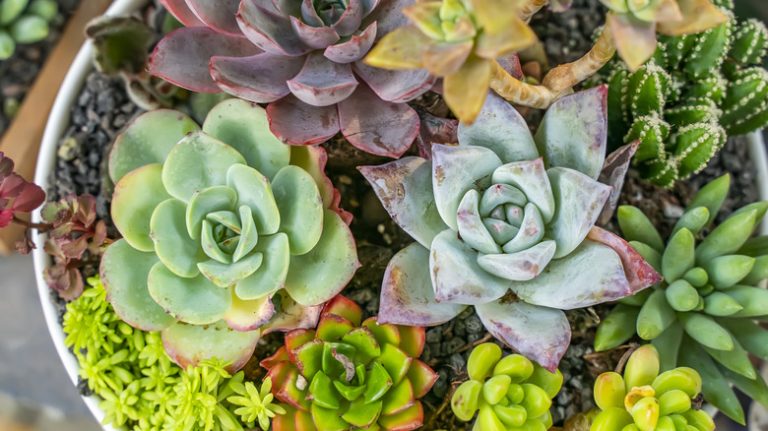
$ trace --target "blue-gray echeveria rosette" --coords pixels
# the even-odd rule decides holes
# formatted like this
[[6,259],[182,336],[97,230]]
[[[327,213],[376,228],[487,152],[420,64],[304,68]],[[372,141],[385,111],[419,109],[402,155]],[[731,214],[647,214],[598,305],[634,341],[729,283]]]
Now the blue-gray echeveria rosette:
[[136,328],[162,332],[165,349],[178,364],[187,365],[214,356],[232,363],[235,370],[245,364],[262,332],[314,327],[323,304],[341,291],[359,266],[353,237],[348,227],[350,216],[338,208],[339,195],[324,173],[326,153],[319,147],[290,147],[271,134],[263,108],[246,101],[231,99],[213,107],[201,128],[185,114],[169,110],[151,111],[137,118],[117,139],[109,157],[109,174],[116,184],[111,209],[112,219],[123,237],[107,249],[101,262],[101,274],[109,299],[119,317]]
[[553,371],[570,343],[570,329],[564,311],[623,298],[655,283],[659,275],[622,239],[594,225],[613,188],[596,181],[604,165],[607,136],[606,87],[602,86],[562,98],[550,107],[534,137],[523,118],[511,105],[491,94],[473,125],[459,124],[457,145],[432,145],[432,160],[412,156],[383,165],[359,168],[396,222],[417,241],[395,255],[389,264],[382,285],[379,320],[388,323],[431,326],[446,322],[473,305],[488,331],[501,341]]

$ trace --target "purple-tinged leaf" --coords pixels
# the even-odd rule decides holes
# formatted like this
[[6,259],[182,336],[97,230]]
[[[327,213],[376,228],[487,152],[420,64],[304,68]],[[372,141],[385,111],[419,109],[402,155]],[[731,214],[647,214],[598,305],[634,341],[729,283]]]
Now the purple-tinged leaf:
[[612,33],[617,50],[619,55],[631,71],[635,71],[652,57],[657,47],[656,26],[655,22],[646,22],[632,18],[627,14],[618,14],[610,11],[606,16],[606,28]]
[[419,131],[419,120],[416,111],[406,104],[386,102],[378,97],[364,85],[360,85],[350,97],[338,104],[339,122],[341,131],[347,140],[355,147],[371,154],[394,158],[398,158],[409,149]]
[[509,302],[498,301],[476,306],[477,313],[486,328],[494,337],[508,345],[521,354],[535,361],[545,368],[552,372],[556,370],[560,360],[569,346],[571,335],[571,331],[568,320],[562,311],[533,305],[522,302]]
[[436,206],[444,222],[452,229],[457,229],[457,211],[461,200],[466,192],[477,187],[477,182],[490,176],[501,164],[501,160],[488,148],[472,146],[464,146],[454,147],[443,145],[434,145],[433,150],[432,179]]
[[222,320],[214,324],[203,326],[176,323],[162,331],[161,336],[165,350],[171,359],[182,368],[196,365],[201,361],[215,357],[230,364],[226,369],[230,372],[235,372],[245,366],[253,353],[260,337],[260,331],[241,332],[230,330]]
[[434,205],[434,198],[432,193],[431,166],[426,160],[416,157],[408,157],[379,166],[362,166],[357,168],[369,182],[383,205],[395,222],[423,246],[429,248],[435,236],[447,228],[441,219]]
[[287,82],[288,87],[297,98],[312,106],[330,106],[347,99],[355,90],[358,86],[358,82],[352,72],[351,66],[332,62],[317,51],[308,55],[300,73]]
[[379,30],[379,35],[382,36],[398,28],[409,24],[409,20],[401,11],[415,2],[414,0],[381,0],[378,6],[369,17],[372,21],[374,20],[378,22]]
[[444,323],[454,318],[467,307],[463,305],[446,303],[438,303],[435,299],[429,272],[429,251],[415,242],[396,254],[389,263],[383,279],[378,318],[378,322],[382,324],[387,323],[418,326],[432,326]]
[[364,15],[364,5],[362,4],[362,0],[350,0],[346,2],[347,5],[344,11],[337,21],[333,25],[333,27],[340,36],[350,36],[359,30]]
[[432,146],[435,144],[452,145],[456,145],[458,141],[457,132],[459,124],[458,120],[442,118],[434,116],[426,112],[420,113],[421,125],[416,141],[420,156],[426,159],[432,159]]
[[333,28],[325,26],[317,27],[311,26],[304,23],[294,16],[290,16],[291,25],[295,33],[304,44],[315,49],[323,49],[331,45],[339,40],[340,36]]
[[541,158],[508,163],[500,167],[493,172],[492,180],[493,184],[505,184],[513,186],[524,193],[529,203],[534,204],[540,212],[543,219],[544,223],[549,223],[555,215],[556,211],[559,207],[555,203],[555,199],[550,181]]
[[477,146],[489,148],[505,163],[537,159],[539,154],[526,122],[515,108],[507,102],[494,94],[489,94],[481,111],[473,124],[460,123],[458,130],[458,139],[461,146]]
[[185,0],[188,6],[200,20],[207,26],[221,33],[236,36],[241,36],[242,34],[239,29],[235,18],[240,4],[240,0],[218,0],[214,2],[207,0]]
[[430,269],[436,301],[441,302],[471,305],[484,304],[501,298],[509,290],[510,282],[492,275],[478,265],[478,253],[463,242],[454,231],[447,229],[436,236],[432,243],[430,254]]
[[557,210],[548,230],[549,236],[557,242],[557,251],[555,255],[555,259],[567,256],[580,245],[596,222],[611,191],[611,187],[598,182],[580,172],[567,168],[551,168],[547,171],[551,184]]
[[612,187],[611,193],[598,220],[598,224],[603,225],[609,222],[615,213],[624,183],[631,161],[639,146],[639,141],[636,141],[619,148],[610,154],[606,159],[598,180],[602,183]]
[[312,50],[304,44],[294,32],[290,20],[273,11],[273,7],[267,8],[258,4],[255,0],[243,0],[240,4],[237,16],[237,22],[242,32],[251,42],[265,51],[277,54],[292,56],[301,56]]
[[436,78],[432,77],[426,70],[419,69],[413,70],[385,70],[365,65],[361,60],[354,63],[355,73],[382,99],[388,101],[398,103],[405,103],[418,97],[430,90],[433,86]]
[[280,14],[287,16],[301,16],[301,4],[295,0],[272,0],[272,5],[275,11],[276,11]]
[[622,262],[625,274],[629,282],[630,287],[634,293],[648,287],[661,282],[663,278],[629,243],[620,237],[610,232],[598,227],[593,227],[588,236],[590,240],[604,244],[614,250],[619,256]]
[[266,324],[275,315],[275,308],[269,297],[267,296],[254,300],[241,300],[233,293],[232,304],[225,314],[223,318],[229,327],[237,331],[243,332],[256,330]]
[[268,334],[272,332],[285,332],[297,329],[308,329],[316,327],[324,305],[305,307],[298,304],[285,292],[281,290],[276,295],[280,297],[279,308],[271,321],[262,327],[263,334]]
[[290,90],[286,84],[288,80],[292,79],[301,69],[303,65],[303,58],[278,55],[267,52],[263,52],[254,56],[242,57],[222,57],[218,56],[211,58],[210,69],[211,76],[219,88],[242,99],[259,103],[267,103],[275,101],[289,94]]
[[351,63],[362,59],[368,52],[371,48],[375,39],[377,32],[377,26],[375,21],[359,34],[352,35],[348,40],[327,47],[324,52],[325,57],[337,63]]
[[516,53],[500,57],[497,61],[502,68],[515,78],[520,80],[523,79],[524,75],[519,57]]
[[325,24],[315,9],[314,4],[314,0],[302,0],[300,8],[301,16],[303,20],[310,25],[318,27],[325,26]]
[[534,279],[526,282],[512,283],[511,289],[519,298],[528,303],[563,310],[568,310],[587,307],[606,302],[618,300],[634,293],[625,274],[622,262],[618,254],[612,248],[586,239],[576,250],[565,258],[553,260],[544,272]]
[[536,143],[549,167],[565,167],[579,171],[597,180],[603,166],[607,143],[607,86],[603,85],[559,99],[549,107],[535,136]]
[[527,281],[539,276],[551,261],[555,253],[556,245],[554,241],[550,240],[545,240],[527,249],[515,253],[493,254],[480,255],[478,259],[478,265],[490,273],[502,278],[513,281]]
[[165,36],[156,46],[150,58],[148,66],[150,73],[183,88],[197,92],[214,93],[222,91],[211,78],[209,71],[209,63],[212,56],[242,57],[256,55],[261,51],[245,39],[219,33],[204,27],[190,27],[176,30]]
[[320,107],[311,106],[290,95],[270,104],[266,107],[271,130],[275,136],[287,143],[293,145],[311,145],[323,143],[339,132],[339,120],[336,106]]
[[205,26],[205,23],[202,22],[188,6],[186,0],[160,0],[160,2],[176,19],[187,27],[192,27]]

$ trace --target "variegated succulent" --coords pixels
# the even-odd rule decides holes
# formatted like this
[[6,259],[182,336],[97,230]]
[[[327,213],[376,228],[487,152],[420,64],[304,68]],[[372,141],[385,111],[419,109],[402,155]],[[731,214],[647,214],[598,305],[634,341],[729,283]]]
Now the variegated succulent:
[[734,420],[744,423],[744,413],[729,382],[757,401],[768,404],[768,387],[750,362],[750,352],[764,359],[768,358],[768,333],[755,320],[768,316],[768,291],[759,284],[768,277],[768,251],[764,237],[749,239],[768,210],[768,202],[758,202],[739,209],[713,229],[709,229],[728,193],[731,178],[726,175],[715,180],[700,190],[678,222],[666,244],[649,219],[637,207],[619,207],[618,220],[622,231],[632,246],[663,274],[664,280],[652,288],[621,301],[600,324],[595,339],[595,350],[602,351],[616,347],[635,335],[652,342],[660,354],[662,370],[669,370],[679,365],[691,367],[700,372],[704,380],[703,393],[705,398]]
[[274,431],[415,430],[423,425],[423,409],[419,399],[428,393],[438,376],[431,368],[419,359],[425,344],[425,328],[378,323],[375,317],[363,320],[362,309],[352,301],[342,296],[338,296],[326,304],[316,330],[294,330],[286,335],[285,344],[271,357],[262,362],[274,384],[272,390],[276,398],[289,406],[287,414],[273,419]]
[[630,69],[634,71],[652,57],[657,47],[657,32],[664,35],[675,36],[698,33],[726,22],[729,17],[710,0],[600,0],[609,10],[606,20],[606,27],[614,39],[618,53]]
[[466,122],[473,122],[483,106],[498,59],[531,46],[537,39],[531,28],[519,15],[525,2],[521,1],[489,0],[433,0],[418,2],[402,10],[409,19],[410,25],[403,26],[384,36],[365,59],[367,64],[392,70],[404,70],[425,69],[435,76],[443,79],[443,94],[448,105],[458,118]]
[[265,110],[249,102],[232,99],[215,106],[201,128],[185,114],[169,110],[152,111],[139,117],[118,137],[109,156],[109,174],[116,183],[112,204],[112,217],[123,238],[109,246],[102,260],[101,273],[111,302],[120,318],[143,330],[162,330],[166,348],[175,361],[184,366],[214,355],[232,364],[233,369],[243,366],[253,349],[263,326],[270,330],[314,327],[323,303],[335,296],[353,275],[358,265],[354,241],[348,227],[349,216],[337,208],[339,195],[323,172],[326,156],[322,149],[314,147],[291,147],[281,142],[268,130]]
[[633,160],[643,178],[666,188],[704,169],[711,158],[725,145],[728,135],[748,133],[768,124],[768,73],[755,63],[763,62],[768,36],[765,26],[750,20],[741,22],[735,19],[731,11],[724,9],[729,17],[727,22],[698,34],[662,38],[653,59],[634,72],[630,72],[619,62],[608,79],[610,87],[609,102],[610,141],[614,144],[639,141],[640,146]]
[[364,151],[381,156],[398,157],[408,149],[418,133],[419,121],[416,112],[405,103],[430,89],[434,81],[426,71],[391,72],[372,68],[361,61],[376,39],[397,27],[404,20],[399,11],[413,0],[355,0],[345,1],[325,0],[311,1],[231,0],[212,2],[205,0],[163,0],[163,4],[187,27],[169,34],[158,44],[150,62],[150,71],[182,87],[198,92],[217,92],[222,90],[249,101],[269,104],[267,110],[272,132],[287,143],[300,145],[322,143],[341,131],[350,143]]
[[490,94],[481,113],[473,125],[459,124],[457,146],[435,144],[432,148],[432,161],[413,156],[380,166],[360,168],[395,221],[417,241],[398,253],[389,263],[382,286],[379,321],[398,324],[437,325],[450,320],[472,304],[488,330],[501,341],[553,371],[570,343],[570,329],[563,310],[583,307],[628,296],[658,281],[660,276],[621,239],[594,226],[612,188],[596,180],[604,164],[606,140],[606,87],[599,87],[560,99],[548,110],[534,138],[524,120],[512,106]]

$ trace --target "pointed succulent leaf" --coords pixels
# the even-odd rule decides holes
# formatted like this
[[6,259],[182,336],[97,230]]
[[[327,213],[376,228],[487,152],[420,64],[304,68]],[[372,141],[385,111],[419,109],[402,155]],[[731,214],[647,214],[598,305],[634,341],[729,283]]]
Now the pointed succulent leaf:
[[744,412],[739,401],[731,387],[729,382],[725,379],[722,373],[714,362],[700,347],[693,343],[687,343],[681,347],[680,354],[680,364],[694,368],[701,375],[702,385],[702,392],[705,398],[730,418],[740,423],[744,423]]
[[271,132],[282,141],[292,145],[311,145],[323,143],[338,133],[340,129],[337,106],[315,107],[304,102],[293,96],[288,96],[271,103],[267,106],[267,111]]
[[286,83],[295,97],[312,106],[329,106],[344,100],[354,92],[358,85],[350,66],[336,63],[331,61],[318,52],[308,55],[301,71],[293,78]]
[[625,205],[619,207],[617,214],[618,221],[624,238],[628,241],[637,241],[645,244],[651,247],[659,253],[663,252],[665,246],[661,236],[648,218],[641,210],[633,206]]
[[676,319],[675,312],[670,306],[666,298],[664,290],[658,289],[653,292],[646,300],[642,307],[638,316],[636,325],[637,333],[643,340],[652,340],[658,336],[674,323]]
[[389,263],[384,276],[380,301],[379,316],[380,322],[408,325],[431,326],[447,322],[463,311],[465,306],[459,304],[445,303],[438,303],[435,298],[435,293],[432,287],[429,268],[429,250],[418,244],[412,244],[396,254]]
[[229,329],[224,322],[217,322],[211,325],[203,326],[189,325],[181,323],[176,323],[162,331],[163,344],[173,361],[182,367],[194,366],[203,360],[214,356],[230,364],[227,369],[231,371],[236,371],[243,367],[251,356],[260,337],[259,331],[239,332]]
[[746,241],[751,235],[757,221],[758,212],[757,209],[734,214],[719,225],[696,247],[696,259],[697,263],[702,264],[707,262],[716,257],[736,252]]
[[606,19],[606,28],[611,32],[614,37],[619,55],[627,64],[630,70],[636,70],[649,59],[652,57],[656,49],[657,42],[655,32],[655,24],[632,19],[631,17],[613,12],[609,12]]
[[618,254],[622,262],[626,276],[633,291],[638,291],[661,281],[662,277],[654,268],[652,263],[645,260],[645,257],[636,251],[633,246],[617,235],[603,229],[597,227],[593,227],[588,235],[590,240],[600,243],[609,247]]
[[476,306],[477,313],[487,330],[498,339],[509,345],[522,354],[534,360],[547,369],[551,371],[555,370],[569,343],[571,334],[570,327],[562,311],[528,304],[521,302],[509,302],[497,301]]
[[[603,319],[598,327],[595,337],[594,345],[595,351],[605,351],[617,347],[628,340],[635,335],[635,325],[639,312],[639,308],[621,304],[613,308],[607,316]],[[601,408],[606,409],[602,405]]]
[[550,167],[561,167],[574,169],[596,180],[603,167],[607,143],[607,86],[600,86],[592,89],[561,98],[548,109],[536,134],[536,142],[540,152]]
[[538,158],[533,160],[509,163],[503,165],[493,171],[492,180],[493,184],[505,184],[513,186],[522,191],[529,202],[535,205],[543,218],[544,223],[549,223],[555,215],[556,210],[555,199],[549,177],[546,170],[542,159]]

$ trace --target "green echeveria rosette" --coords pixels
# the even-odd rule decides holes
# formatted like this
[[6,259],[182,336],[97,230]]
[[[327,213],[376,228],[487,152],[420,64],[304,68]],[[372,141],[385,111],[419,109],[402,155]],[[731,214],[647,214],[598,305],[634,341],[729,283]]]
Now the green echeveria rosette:
[[702,388],[702,378],[696,370],[686,367],[680,367],[660,373],[660,360],[656,349],[650,345],[644,345],[633,352],[628,359],[623,375],[616,372],[606,372],[597,377],[594,388],[594,398],[599,410],[591,424],[590,431],[640,431],[663,430],[713,431],[715,427],[713,419],[697,406],[697,400]]
[[53,0],[0,0],[0,60],[4,60],[12,56],[18,44],[27,44],[37,42],[46,38],[49,33],[49,24],[58,14],[58,3]]
[[731,178],[727,175],[714,180],[699,191],[677,223],[666,245],[650,220],[638,208],[627,206],[618,208],[618,221],[624,236],[637,251],[663,275],[664,280],[653,288],[620,301],[599,326],[595,341],[595,350],[602,351],[619,346],[636,334],[641,338],[652,342],[659,352],[663,371],[679,365],[689,366],[701,373],[705,383],[703,393],[706,399],[730,417],[743,423],[744,414],[731,388],[731,383],[757,401],[768,404],[768,388],[751,363],[749,353],[768,360],[768,333],[753,320],[768,316],[768,290],[758,286],[768,277],[768,252],[764,237],[750,239],[768,209],[768,202],[758,202],[741,208],[716,227],[709,228],[727,195]]
[[458,125],[458,145],[432,145],[432,160],[411,157],[380,166],[359,168],[395,221],[417,241],[392,257],[384,277],[379,312],[380,321],[397,324],[436,325],[452,319],[468,306],[473,306],[491,334],[546,368],[554,370],[569,344],[570,329],[563,311],[621,298],[656,283],[658,276],[623,240],[594,226],[613,188],[598,181],[605,159],[606,129],[605,86],[561,98],[548,110],[534,138],[518,112],[502,99],[490,94],[476,122]]
[[563,377],[559,370],[553,373],[533,363],[522,355],[514,354],[502,357],[502,350],[497,344],[485,343],[474,348],[468,359],[467,368],[469,380],[462,383],[453,394],[450,406],[457,418],[463,421],[470,421],[478,414],[472,430],[479,431],[501,431],[512,430],[547,431],[552,425],[552,416],[550,410],[552,399],[558,394],[563,382]]
[[420,428],[423,424],[424,414],[420,398],[428,393],[439,376],[427,365],[418,359],[424,349],[425,329],[420,327],[379,324],[375,318],[362,319],[362,308],[343,296],[338,296],[326,305],[317,328],[313,330],[295,330],[286,335],[284,345],[273,356],[262,361],[261,365],[268,369],[268,375],[274,383],[272,391],[276,398],[289,406],[287,414],[273,419],[274,430],[319,431],[370,430],[410,430]]
[[143,330],[162,330],[167,352],[182,366],[213,355],[232,363],[235,369],[243,365],[255,345],[261,327],[269,331],[314,326],[322,304],[336,295],[353,275],[358,265],[354,242],[345,220],[348,215],[338,210],[336,192],[323,172],[326,154],[320,149],[289,147],[270,134],[264,109],[247,102],[227,99],[212,109],[202,127],[180,112],[165,110],[151,111],[136,119],[117,139],[109,158],[109,174],[116,184],[112,204],[112,219],[123,237],[108,248],[102,260],[101,273],[111,302],[121,319]]

